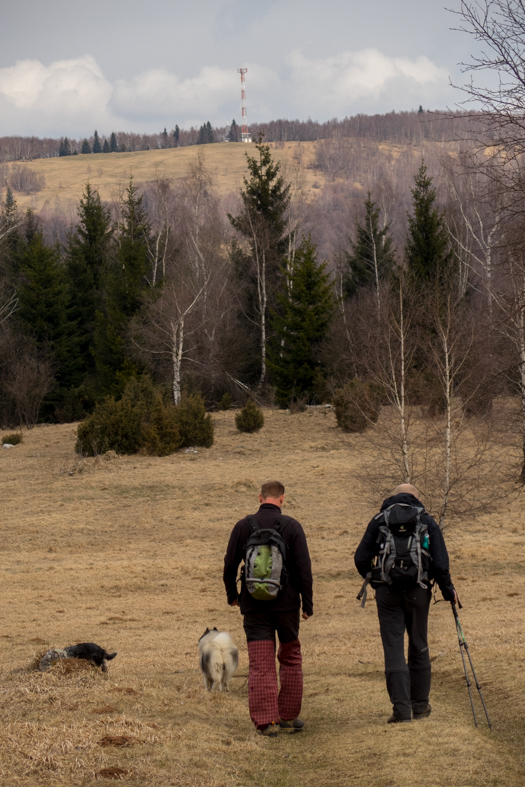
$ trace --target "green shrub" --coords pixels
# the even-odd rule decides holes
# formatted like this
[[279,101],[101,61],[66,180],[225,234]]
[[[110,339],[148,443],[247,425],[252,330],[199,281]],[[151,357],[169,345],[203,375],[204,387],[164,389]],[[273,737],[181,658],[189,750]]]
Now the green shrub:
[[249,399],[244,407],[235,417],[236,426],[239,431],[249,433],[255,432],[261,429],[264,424],[264,417],[262,412],[253,400]]
[[177,422],[182,446],[200,446],[208,448],[213,445],[214,437],[214,431],[212,419],[210,414],[206,414],[205,409],[204,402],[201,396],[196,394],[184,395],[182,401],[177,410]]
[[355,378],[345,384],[343,388],[336,390],[332,401],[338,426],[345,432],[356,433],[362,432],[373,423],[377,422],[380,410],[380,402],[377,392],[371,383]]
[[23,442],[23,437],[21,433],[13,433],[2,436],[2,444],[6,444],[17,445]]
[[178,408],[171,404],[164,403],[161,392],[155,388],[150,378],[146,375],[129,380],[119,401],[110,396],[95,408],[94,413],[79,425],[77,435],[77,450],[80,454],[93,456],[113,450],[120,454],[132,454],[141,451],[158,455],[167,455],[181,447],[182,442],[178,426]]
[[227,391],[222,397],[218,404],[218,409],[221,411],[226,411],[231,408],[232,400],[231,396]]

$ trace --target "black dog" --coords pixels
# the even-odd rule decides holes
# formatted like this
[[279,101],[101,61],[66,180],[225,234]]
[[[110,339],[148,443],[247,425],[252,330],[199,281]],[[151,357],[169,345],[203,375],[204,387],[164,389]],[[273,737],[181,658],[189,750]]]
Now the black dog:
[[93,643],[81,643],[76,645],[67,647],[64,649],[68,658],[75,658],[87,660],[96,666],[100,667],[102,671],[107,672],[107,666],[106,661],[114,659],[117,655],[117,652],[109,654],[101,647]]

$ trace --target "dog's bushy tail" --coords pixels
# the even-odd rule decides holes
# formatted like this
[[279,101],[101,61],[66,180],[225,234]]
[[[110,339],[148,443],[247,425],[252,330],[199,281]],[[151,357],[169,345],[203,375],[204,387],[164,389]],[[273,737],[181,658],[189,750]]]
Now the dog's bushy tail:
[[118,652],[113,652],[115,653],[107,654],[106,652],[105,659],[107,660],[111,660],[115,658],[118,654]]

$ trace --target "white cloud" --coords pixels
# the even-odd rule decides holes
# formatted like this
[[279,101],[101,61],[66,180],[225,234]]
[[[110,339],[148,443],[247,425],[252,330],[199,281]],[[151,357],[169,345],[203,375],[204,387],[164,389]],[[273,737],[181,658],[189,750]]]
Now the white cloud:
[[41,136],[48,134],[89,134],[98,126],[102,127],[109,119],[107,105],[113,89],[92,56],[88,55],[76,59],[57,61],[47,67],[35,60],[18,61],[15,66],[0,69],[0,134],[33,134]]
[[434,93],[438,98],[445,94],[448,83],[448,70],[437,66],[425,56],[414,59],[389,57],[374,49],[366,49],[355,52],[346,52],[324,59],[308,59],[299,51],[292,51],[286,61],[290,69],[290,79],[294,89],[292,98],[295,104],[304,110],[309,104],[316,108],[309,111],[312,115],[316,112],[326,117],[341,116],[361,111],[366,111],[387,101],[393,109],[397,100],[397,109],[411,109],[410,100],[414,94],[421,95],[423,89],[426,95]]
[[[240,80],[236,70],[210,66],[203,67],[196,75],[183,79],[167,69],[148,69],[129,79],[109,83],[93,56],[86,55],[75,59],[56,61],[47,66],[36,60],[24,60],[0,70],[0,135],[17,134],[88,136],[96,127],[102,135],[114,130],[153,131],[176,123],[180,126],[198,125],[208,120],[220,126],[233,117],[240,121]],[[449,96],[448,72],[423,56],[414,59],[387,56],[376,49],[365,49],[358,51],[346,51],[327,58],[310,59],[299,50],[289,53],[283,72],[249,62],[247,80],[248,117],[251,122],[287,117],[324,119],[362,112],[410,109],[422,102],[428,107],[444,106]]]

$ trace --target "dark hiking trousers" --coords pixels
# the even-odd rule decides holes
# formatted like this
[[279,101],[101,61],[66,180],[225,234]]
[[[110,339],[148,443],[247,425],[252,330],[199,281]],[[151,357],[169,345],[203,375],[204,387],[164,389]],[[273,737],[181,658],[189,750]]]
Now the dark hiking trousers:
[[[244,614],[244,627],[247,638],[249,661],[249,677],[248,688],[250,716],[256,727],[261,728],[273,722],[278,723],[280,719],[289,721],[297,718],[301,708],[303,689],[302,659],[299,638],[299,609],[288,612],[249,614]],[[280,639],[277,654],[279,666],[280,689],[278,685],[275,659],[276,633]]]
[[[431,677],[431,671],[428,644],[428,616],[432,590],[422,588],[417,585],[409,590],[404,590],[387,585],[381,585],[376,590],[376,600],[385,660],[385,671],[387,687],[395,716],[402,719],[410,719],[412,715],[423,712],[428,705]],[[408,667],[405,659],[404,638],[405,630],[408,634]]]

